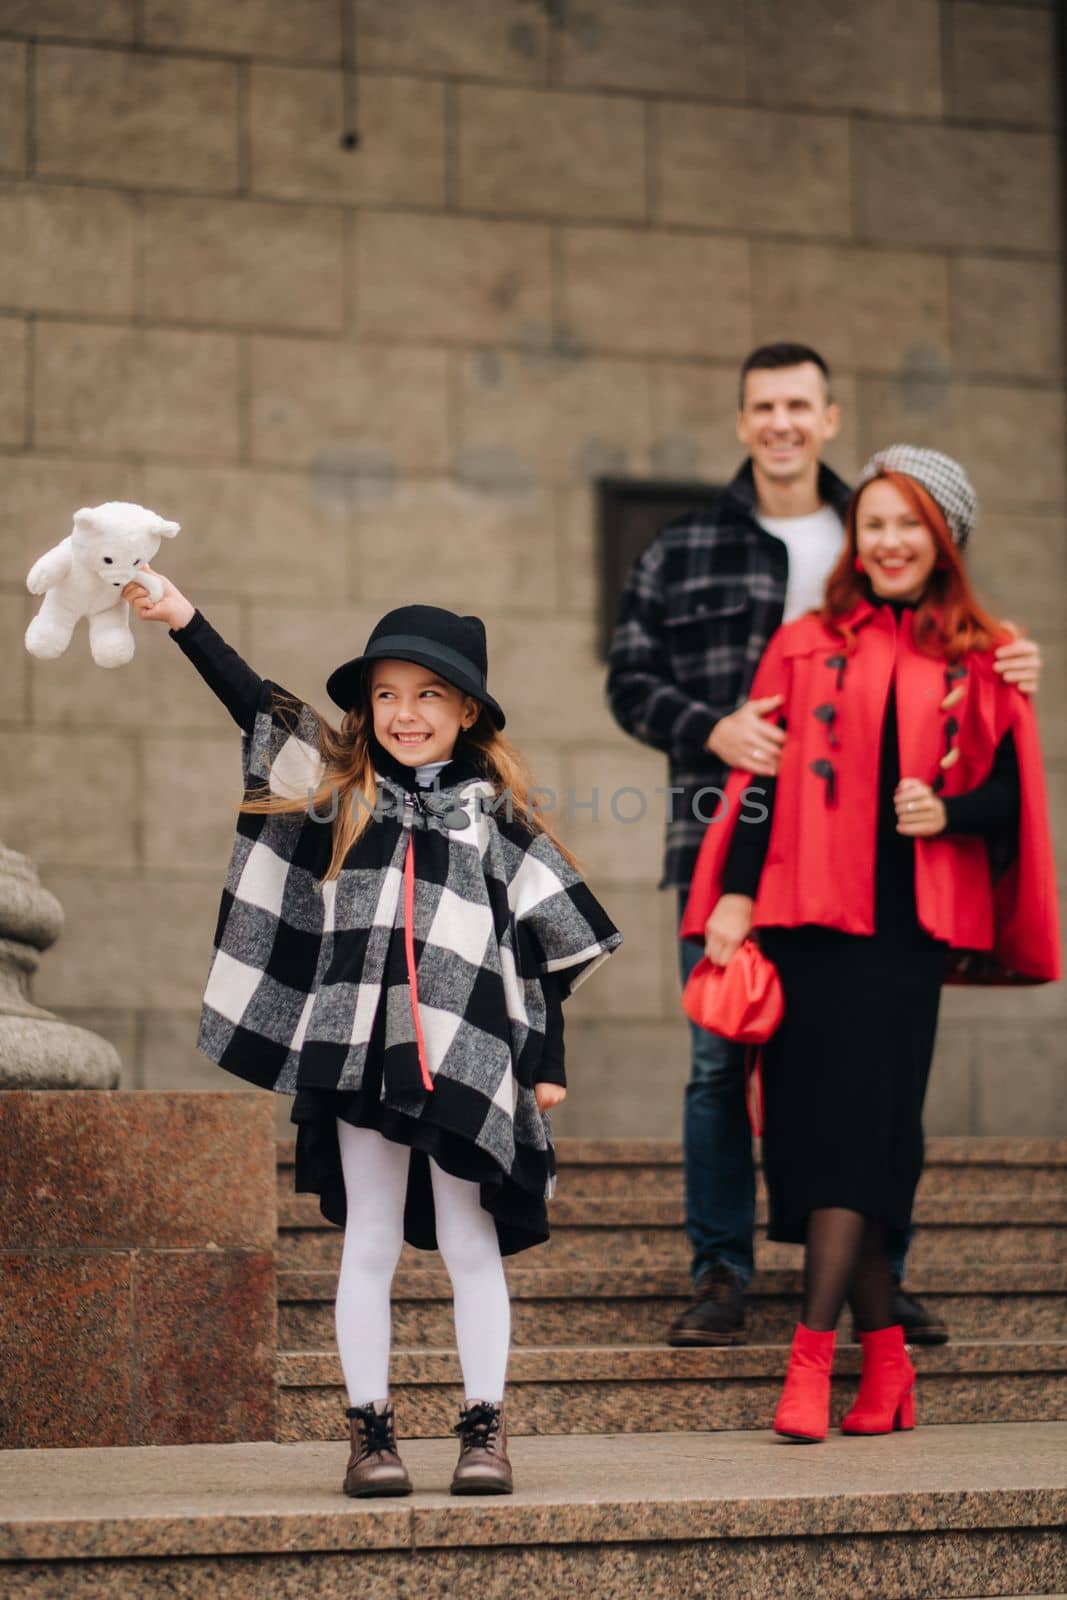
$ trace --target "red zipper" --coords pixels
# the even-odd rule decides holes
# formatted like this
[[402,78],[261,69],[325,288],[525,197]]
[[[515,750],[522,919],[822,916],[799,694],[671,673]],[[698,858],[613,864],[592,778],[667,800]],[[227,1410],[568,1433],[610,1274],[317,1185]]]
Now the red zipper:
[[427,1066],[424,1038],[419,1011],[413,928],[414,914],[414,850],[412,829],[409,836],[404,865],[404,943],[408,982],[420,1069],[425,1090],[431,1093],[435,1087]]

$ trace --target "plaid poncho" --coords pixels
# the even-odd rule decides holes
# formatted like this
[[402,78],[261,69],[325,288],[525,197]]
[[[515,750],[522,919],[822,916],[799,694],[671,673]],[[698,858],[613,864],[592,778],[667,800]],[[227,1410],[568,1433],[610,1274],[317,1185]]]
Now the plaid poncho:
[[[332,845],[331,826],[305,809],[291,814],[240,814],[220,909],[198,1036],[198,1047],[218,1065],[262,1087],[290,1094],[305,1088],[359,1090],[375,1020],[384,1006],[383,1102],[411,1116],[423,1116],[469,1140],[521,1182],[525,1155],[543,1157],[550,1135],[532,1093],[546,1027],[542,974],[555,973],[564,994],[570,993],[622,940],[590,890],[544,834],[535,835],[494,807],[492,785],[455,759],[442,775],[442,787],[419,793],[380,773],[378,806],[389,813],[366,828],[336,879],[321,883]],[[266,679],[252,733],[242,738],[245,789],[305,797],[323,772],[314,712],[279,686]],[[405,865],[413,908],[410,948],[405,952]],[[418,1004],[409,981],[413,960]]]

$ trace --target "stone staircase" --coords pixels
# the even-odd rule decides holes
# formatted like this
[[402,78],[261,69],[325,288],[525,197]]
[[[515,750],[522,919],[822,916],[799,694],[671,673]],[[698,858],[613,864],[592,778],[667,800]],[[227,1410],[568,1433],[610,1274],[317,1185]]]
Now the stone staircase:
[[[344,1397],[333,1343],[332,1306],[340,1233],[320,1221],[315,1202],[293,1196],[289,1150],[279,1148],[279,1442],[138,1449],[0,1451],[0,1592],[6,1600],[291,1600],[310,1594],[358,1593],[370,1600],[449,1600],[472,1589],[484,1600],[581,1593],[584,1600],[850,1600],[948,1600],[952,1597],[1067,1597],[1067,1424],[1067,1267],[1062,1250],[1067,1140],[931,1140],[909,1285],[946,1314],[953,1336],[946,1348],[917,1351],[919,1429],[874,1441],[835,1435],[814,1450],[782,1445],[768,1431],[799,1299],[796,1254],[760,1241],[747,1346],[720,1350],[670,1350],[661,1339],[687,1288],[679,1148],[666,1142],[563,1142],[553,1242],[507,1264],[515,1305],[509,1398],[518,1491],[510,1500],[453,1500],[447,1492],[456,1443],[446,1436],[460,1399],[447,1284],[436,1257],[407,1252],[395,1284],[394,1386],[405,1456],[417,1488],[411,1500],[352,1502],[340,1495]],[[858,1349],[841,1347],[838,1409],[855,1379]]]
[[[665,1329],[686,1298],[688,1248],[683,1229],[681,1151],[670,1141],[560,1141],[559,1197],[551,1205],[553,1240],[508,1262],[514,1314],[508,1409],[515,1434],[583,1434],[768,1428],[799,1303],[798,1251],[759,1238],[748,1344],[728,1350],[672,1350],[664,1343]],[[1067,1354],[1067,1269],[1063,1245],[1067,1206],[1067,1141],[934,1139],[916,1208],[920,1230],[910,1259],[909,1284],[947,1318],[953,1337],[947,1346],[915,1352],[923,1423],[1040,1421],[1067,1412],[1063,1399]],[[334,1345],[332,1310],[341,1235],[321,1219],[314,1197],[293,1195],[290,1151],[279,1148],[279,1438],[286,1441],[343,1438],[345,1403]],[[448,1282],[435,1255],[406,1249],[394,1285],[394,1390],[403,1432],[409,1438],[445,1435],[461,1401]],[[836,1364],[835,1408],[844,1409],[858,1370],[858,1348],[845,1345]]]

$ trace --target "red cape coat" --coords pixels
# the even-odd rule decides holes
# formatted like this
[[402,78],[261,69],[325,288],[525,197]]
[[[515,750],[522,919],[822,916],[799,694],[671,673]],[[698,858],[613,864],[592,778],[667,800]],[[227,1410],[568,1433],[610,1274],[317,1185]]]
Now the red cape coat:
[[[915,841],[915,892],[920,923],[952,948],[947,981],[1009,983],[1055,981],[1061,972],[1056,881],[1037,722],[1029,699],[994,673],[992,651],[972,652],[960,663],[966,673],[946,686],[946,663],[919,651],[912,636],[913,613],[905,611],[898,622],[891,609],[862,602],[847,620],[858,643],[842,673],[843,642],[813,613],[784,626],[772,637],[752,684],[753,699],[781,693],[788,734],[778,778],[770,841],[754,907],[753,927],[818,924],[860,936],[874,933],[875,850],[881,734],[890,683],[896,687],[901,776],[933,782],[948,744],[958,744],[960,755],[944,775],[944,798],[973,789],[989,775],[997,745],[1009,730],[1013,734],[1020,776],[1021,816],[1015,848],[1006,866],[994,873],[983,837],[945,834]],[[758,803],[759,777],[735,770],[701,844],[680,935],[703,943],[705,924],[722,891],[721,878],[737,817]],[[828,805],[826,780],[810,770],[814,760],[833,762],[836,794]],[[833,704],[836,749],[815,708]],[[949,686],[965,692],[949,710],[940,708]],[[950,740],[945,724],[953,716],[959,733]]]

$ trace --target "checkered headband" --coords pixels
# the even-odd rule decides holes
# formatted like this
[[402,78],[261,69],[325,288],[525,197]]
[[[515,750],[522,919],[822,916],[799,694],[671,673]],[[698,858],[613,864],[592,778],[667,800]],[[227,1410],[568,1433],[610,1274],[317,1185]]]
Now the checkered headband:
[[897,472],[912,478],[930,494],[942,512],[957,548],[964,549],[975,524],[977,515],[977,496],[969,477],[961,465],[951,457],[927,448],[902,444],[895,444],[874,454],[864,466],[856,486],[857,493],[874,478],[886,472]]

